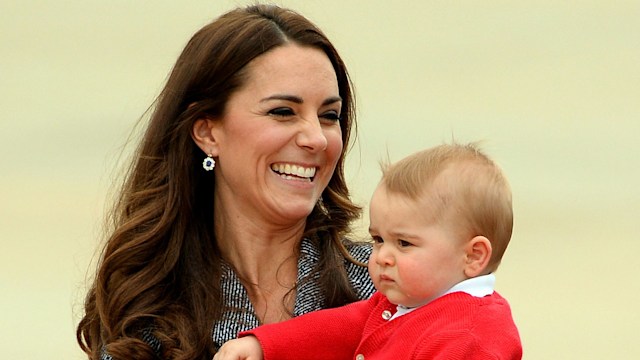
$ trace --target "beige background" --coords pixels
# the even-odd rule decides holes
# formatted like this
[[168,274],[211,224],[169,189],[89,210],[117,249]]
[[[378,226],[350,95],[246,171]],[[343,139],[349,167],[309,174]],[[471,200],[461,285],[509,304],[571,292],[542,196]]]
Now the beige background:
[[[525,359],[638,359],[640,285],[638,279],[640,184],[640,3],[636,1],[404,1],[294,0],[278,2],[301,11],[323,28],[341,51],[355,82],[359,104],[359,141],[350,156],[349,178],[356,200],[365,205],[379,175],[377,161],[388,154],[393,161],[416,150],[455,138],[462,141],[485,140],[485,149],[503,166],[513,184],[516,220],[512,243],[498,275],[498,290],[510,300],[525,348]],[[4,359],[83,359],[73,337],[90,265],[97,245],[103,209],[125,141],[135,122],[155,97],[183,45],[196,30],[222,12],[247,1],[189,1],[67,1],[3,0],[0,4],[0,355]]]

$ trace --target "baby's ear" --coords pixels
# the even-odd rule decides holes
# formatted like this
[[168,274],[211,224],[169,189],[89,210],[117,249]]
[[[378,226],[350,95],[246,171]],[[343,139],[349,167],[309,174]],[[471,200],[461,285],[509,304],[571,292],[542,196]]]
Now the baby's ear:
[[492,247],[490,242],[485,236],[476,236],[469,241],[465,247],[465,263],[464,272],[467,277],[472,278],[483,274],[489,263],[492,252]]

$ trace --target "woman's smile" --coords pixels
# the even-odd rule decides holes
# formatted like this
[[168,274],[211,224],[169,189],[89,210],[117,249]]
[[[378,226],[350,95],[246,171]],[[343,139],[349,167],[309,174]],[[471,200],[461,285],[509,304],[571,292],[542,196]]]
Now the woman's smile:
[[283,179],[290,180],[296,180],[303,181],[312,182],[316,172],[316,167],[307,167],[300,165],[285,163],[277,163],[271,165],[271,169],[276,173],[280,175]]

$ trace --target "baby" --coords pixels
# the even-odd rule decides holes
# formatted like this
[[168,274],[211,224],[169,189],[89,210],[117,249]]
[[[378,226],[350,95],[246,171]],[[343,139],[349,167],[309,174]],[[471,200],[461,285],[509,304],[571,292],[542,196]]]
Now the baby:
[[370,202],[370,233],[373,240],[373,249],[368,266],[369,273],[378,291],[369,299],[337,308],[317,311],[284,322],[265,325],[239,334],[240,338],[224,344],[213,359],[218,360],[357,359],[521,359],[523,347],[507,301],[494,290],[495,273],[510,240],[513,223],[511,190],[500,168],[474,145],[451,144],[439,146],[413,154],[386,168]]

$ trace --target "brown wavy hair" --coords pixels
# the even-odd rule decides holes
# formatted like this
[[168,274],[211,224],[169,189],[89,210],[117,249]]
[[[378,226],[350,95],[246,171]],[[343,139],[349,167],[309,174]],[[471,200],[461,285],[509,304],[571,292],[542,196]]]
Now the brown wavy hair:
[[[204,155],[191,138],[191,129],[197,119],[218,117],[224,114],[226,101],[246,80],[245,66],[252,60],[270,50],[289,42],[320,49],[326,53],[336,72],[342,104],[341,124],[343,144],[349,144],[351,129],[355,124],[352,86],[345,66],[332,44],[316,26],[296,12],[271,5],[253,5],[228,12],[198,31],[190,40],[179,57],[162,91],[154,103],[146,130],[134,156],[110,216],[110,227],[94,280],[85,300],[85,313],[77,328],[77,342],[90,359],[98,359],[104,350],[115,359],[210,359],[216,350],[212,340],[212,327],[224,310],[220,288],[221,256],[213,231],[213,193],[215,177],[200,168]],[[351,202],[344,176],[344,155],[349,148],[345,145],[335,171],[322,197],[322,203],[316,206],[308,217],[304,235],[316,242],[322,253],[317,269],[321,275],[321,285],[326,296],[325,307],[334,307],[357,300],[357,295],[350,285],[344,267],[345,258],[350,259],[342,240],[351,222],[360,215],[361,208]],[[160,355],[140,336],[143,329],[160,342]]]

